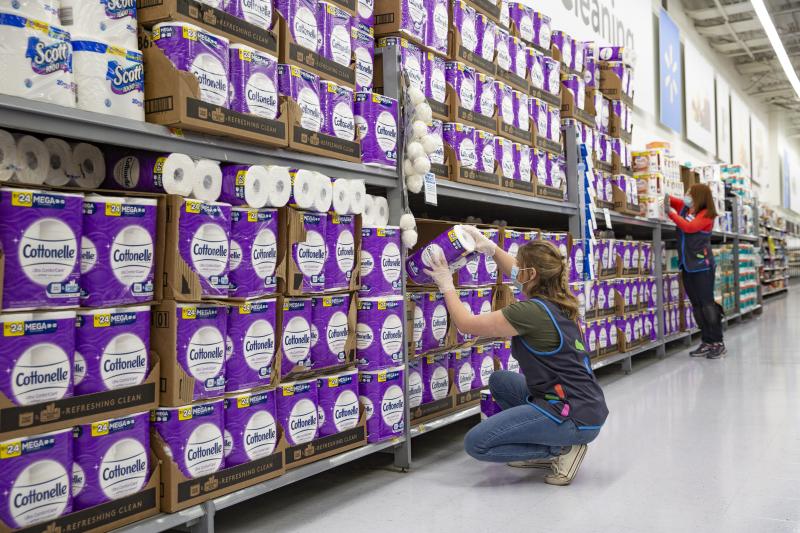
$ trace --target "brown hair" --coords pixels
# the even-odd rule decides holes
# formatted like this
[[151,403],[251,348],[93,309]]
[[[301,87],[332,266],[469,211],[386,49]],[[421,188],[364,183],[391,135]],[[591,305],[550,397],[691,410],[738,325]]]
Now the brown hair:
[[536,269],[536,278],[530,284],[526,284],[526,295],[530,298],[541,298],[557,305],[565,312],[570,320],[576,320],[578,315],[578,301],[569,289],[568,274],[564,259],[556,246],[547,241],[535,240],[519,248],[516,260],[520,269],[531,268]]
[[699,183],[691,186],[688,193],[692,197],[693,204],[692,208],[695,214],[703,210],[706,209],[705,217],[709,219],[714,220],[718,215],[713,199],[713,195],[708,185]]

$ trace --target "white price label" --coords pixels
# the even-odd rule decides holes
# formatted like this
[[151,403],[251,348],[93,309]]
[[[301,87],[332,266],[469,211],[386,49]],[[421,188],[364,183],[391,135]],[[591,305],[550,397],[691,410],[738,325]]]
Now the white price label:
[[610,213],[608,208],[603,208],[604,217],[605,219],[605,223],[607,228],[610,229],[612,228]]
[[436,176],[432,173],[427,173],[424,177],[424,181],[425,201],[426,203],[434,206],[438,205],[437,194]]

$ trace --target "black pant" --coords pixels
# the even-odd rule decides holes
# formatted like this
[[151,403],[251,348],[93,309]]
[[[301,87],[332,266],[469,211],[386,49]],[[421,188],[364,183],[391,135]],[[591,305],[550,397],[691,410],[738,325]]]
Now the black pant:
[[682,270],[682,277],[686,293],[690,300],[693,307],[693,313],[698,326],[701,330],[702,339],[703,343],[717,343],[723,341],[722,319],[724,309],[714,301],[714,290],[715,268],[706,271],[691,273]]

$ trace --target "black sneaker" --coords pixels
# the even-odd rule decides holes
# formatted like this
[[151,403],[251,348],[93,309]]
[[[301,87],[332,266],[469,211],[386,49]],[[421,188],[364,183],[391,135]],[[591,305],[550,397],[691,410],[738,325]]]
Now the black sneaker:
[[723,357],[727,352],[726,348],[724,343],[715,343],[710,346],[710,350],[707,356],[708,359],[718,359]]
[[711,345],[702,342],[699,347],[688,353],[692,357],[705,357],[709,354],[711,349]]

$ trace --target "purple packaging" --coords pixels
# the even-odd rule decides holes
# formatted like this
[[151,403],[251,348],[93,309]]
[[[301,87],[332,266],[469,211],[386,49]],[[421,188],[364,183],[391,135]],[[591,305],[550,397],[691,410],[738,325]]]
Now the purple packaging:
[[355,124],[353,90],[329,81],[321,80],[320,85],[320,108],[323,121],[321,128],[322,133],[349,141],[353,141],[355,137]]
[[443,399],[448,395],[450,389],[449,366],[450,357],[448,353],[443,354],[431,355],[422,358],[421,365],[422,369],[423,391],[422,403],[424,404]]
[[346,67],[350,67],[352,56],[351,33],[352,23],[352,16],[346,11],[328,2],[319,1],[318,16],[320,30],[318,37],[321,41],[320,53],[323,57]]
[[561,85],[561,78],[560,63],[556,60],[550,57],[543,56],[541,60],[543,65],[544,85],[543,89],[550,94],[558,96],[560,95]]
[[476,162],[476,170],[483,172],[494,173],[495,169],[495,142],[494,144],[495,134],[476,129],[475,134],[475,147],[477,159]]
[[631,64],[633,59],[631,54],[632,50],[627,49],[623,46],[601,46],[599,49],[598,56],[600,60],[604,61],[623,62],[627,62],[627,64]]
[[407,393],[409,408],[413,409],[420,406],[422,403],[423,389],[423,382],[421,368],[421,358],[408,362],[408,380]]
[[401,363],[403,359],[404,328],[403,296],[398,296],[371,297],[358,299],[357,307],[357,321],[356,332],[357,356],[359,369],[366,370],[373,370]]
[[428,134],[432,136],[436,144],[435,150],[429,154],[429,158],[432,164],[444,165],[445,161],[445,155],[443,135],[443,125],[442,121],[433,118],[430,125],[428,128]]
[[[375,45],[374,36],[371,26],[366,27],[359,25],[353,25],[351,32],[351,37],[353,50],[355,61],[355,91],[371,91],[373,87],[374,61],[373,63]],[[361,7],[363,0],[359,1],[359,15],[361,12]],[[370,2],[370,14],[371,12],[371,0],[365,0]]]
[[575,52],[576,44],[573,38],[565,32],[561,31],[552,32],[551,42],[552,46],[560,50],[561,58],[561,62],[570,69],[576,70],[575,61]]
[[149,361],[150,341],[150,308],[146,306],[121,308],[110,308],[78,311],[75,334],[75,347],[73,373],[74,394],[79,395],[96,393],[138,385],[145,381],[150,369]]
[[477,156],[475,148],[475,128],[461,123],[447,122],[443,124],[443,135],[444,141],[451,149],[456,159],[463,168],[472,169],[476,169],[477,160]]
[[224,400],[220,398],[215,400],[176,407],[160,407],[152,411],[150,416],[151,426],[166,446],[167,453],[177,465],[185,477],[191,479],[215,473],[224,467]]
[[400,435],[404,429],[404,412],[405,408],[404,391],[404,366],[398,366],[386,369],[361,372],[359,376],[359,397],[365,412],[368,442],[375,442]]
[[73,374],[76,315],[74,311],[61,311],[49,313],[29,313],[7,314],[0,316],[5,337],[11,336],[15,337],[14,342],[7,340],[0,344],[0,358],[4,363],[5,369],[0,375],[0,392],[15,405],[29,405],[71,397],[73,393]]
[[519,373],[520,369],[518,361],[513,357],[511,347],[511,339],[506,339],[504,340],[494,340],[493,351],[494,358],[499,362],[500,368],[502,370]]
[[224,10],[228,13],[242,20],[244,20],[262,29],[271,29],[273,21],[273,0],[228,0],[223,2]]
[[578,72],[582,73],[584,69],[586,43],[579,41],[573,41],[573,64],[572,68]]
[[317,384],[317,378],[306,379],[279,385],[276,393],[277,415],[285,437],[289,446],[294,446],[312,441],[317,438],[319,423]]
[[534,35],[533,44],[544,50],[550,50],[552,33],[551,28],[551,19],[550,17],[539,12],[534,12],[533,17]]
[[276,299],[262,299],[244,302],[240,305],[230,307],[228,311],[225,366],[226,392],[240,391],[270,385],[272,380],[272,374],[275,363],[277,320],[277,309],[278,303]]
[[545,65],[543,53],[537,49],[529,47],[526,51],[526,54],[528,63],[527,68],[530,82],[535,89],[540,90],[544,90],[545,86]]
[[447,342],[447,335],[449,328],[449,318],[444,300],[443,294],[439,292],[429,292],[424,293],[422,306],[424,327],[420,343],[420,348],[417,353],[424,353],[436,349],[444,347]]
[[[462,306],[472,315],[472,301],[473,289],[458,289],[457,292]],[[471,334],[465,334],[456,328],[456,344],[462,344],[471,340],[475,337]]]
[[285,377],[297,368],[300,371],[309,370],[311,366],[311,359],[310,352],[312,341],[312,303],[311,298],[286,297],[283,301],[282,311],[281,370],[281,377]]
[[534,23],[533,21],[534,13],[533,9],[519,2],[509,2],[509,11],[510,19],[516,28],[518,37],[529,43],[533,43],[535,35],[534,32]]
[[584,277],[584,240],[575,240],[570,250],[569,264],[570,268],[570,274],[569,278],[570,282],[574,282],[583,281]]
[[328,214],[322,213],[302,212],[303,226],[306,236],[306,241],[292,243],[292,257],[303,278],[302,283],[302,292],[321,292],[325,290],[325,269],[327,258],[326,235]]
[[108,197],[89,195],[83,201],[83,226],[81,244],[81,302],[83,306],[94,307],[146,302],[152,300],[155,263],[155,244],[157,201],[153,199]]
[[395,169],[397,164],[398,120],[398,104],[397,100],[372,92],[357,92],[355,96],[355,103],[354,108],[356,124],[362,152],[362,162],[368,165],[377,166],[382,168]]
[[176,69],[192,73],[198,79],[201,101],[228,108],[229,102],[229,39],[213,34],[193,24],[181,22],[163,22],[153,26],[153,42],[173,64]]
[[203,296],[227,297],[229,288],[229,261],[231,218],[231,206],[223,203],[186,199],[178,218],[178,235],[180,256],[200,278]]
[[[461,36],[461,44],[466,50],[478,54],[481,34],[478,30],[478,19],[479,15],[473,7],[469,5],[463,0],[453,0],[453,9],[454,17],[453,24],[458,30]],[[484,59],[491,61],[493,60],[493,53],[492,56]],[[491,47],[493,52],[494,46]]]
[[276,392],[274,388],[269,390],[249,391],[235,395],[227,396],[224,400],[224,454],[226,467],[231,467],[266,457],[274,453],[278,443],[277,413],[276,404]]
[[484,388],[488,386],[490,376],[494,371],[494,342],[491,343],[479,344],[472,347],[472,363],[474,375],[472,389]]
[[318,415],[319,421],[318,438],[336,434],[356,427],[360,417],[360,411],[358,375],[357,370],[349,370],[340,373],[324,376],[317,379],[318,391]]
[[413,281],[421,285],[430,282],[430,278],[424,271],[430,264],[431,257],[435,254],[444,257],[451,270],[454,271],[462,267],[466,261],[467,256],[476,250],[474,240],[464,231],[464,226],[456,224],[423,246],[418,246],[417,250],[406,259],[406,273]]
[[[448,33],[450,24],[449,17],[449,4],[448,0],[429,0],[424,3],[427,13],[427,24],[424,42],[427,47],[442,54],[447,54],[448,50]],[[414,4],[414,0],[410,0],[408,4]],[[416,0],[422,4],[421,0]]]
[[250,298],[268,295],[276,292],[277,282],[276,271],[277,256],[278,210],[265,208],[261,209],[234,207],[231,213],[229,291],[229,296],[237,298]]
[[475,111],[484,116],[492,118],[495,116],[496,106],[495,80],[490,76],[476,71],[476,80]]
[[80,425],[74,427],[72,485],[73,510],[83,509],[135,494],[145,486],[149,478],[150,462],[149,411],[137,414]]
[[512,72],[514,73],[523,80],[527,79],[528,73],[528,55],[526,45],[518,38],[512,35],[509,40],[509,48],[512,64]]
[[73,443],[72,428],[38,435],[20,437],[0,443],[4,452],[13,449],[14,454],[3,455],[3,474],[0,478],[0,490],[4,496],[0,505],[0,519],[7,527],[16,529],[55,519],[72,511],[71,483],[73,459]]
[[598,326],[596,322],[588,322],[584,331],[584,337],[586,344],[586,348],[591,357],[595,356],[597,353],[599,339],[598,338]]
[[531,181],[531,172],[532,156],[531,149],[529,146],[522,144],[514,143],[515,148],[514,152],[515,152],[516,178],[523,182],[530,183]]
[[568,74],[562,78],[562,84],[563,88],[571,92],[573,96],[576,107],[581,110],[585,110],[585,98],[586,94],[585,87],[585,82],[582,76],[572,74]]
[[361,234],[360,277],[361,286],[358,294],[373,296],[399,294],[402,288],[402,261],[400,247],[400,231],[398,227],[388,226],[374,228],[362,227]]
[[481,254],[477,253],[473,253],[466,257],[466,261],[463,267],[457,271],[458,281],[457,285],[460,287],[474,287],[478,286],[478,269]]
[[516,125],[516,109],[514,101],[514,91],[512,87],[496,79],[495,84],[496,106],[498,115],[506,125]]
[[446,69],[446,63],[443,58],[431,52],[424,52],[425,59],[424,63],[425,73],[425,96],[429,99],[437,102],[444,103],[446,99],[446,88],[447,84]]
[[458,97],[462,108],[475,112],[477,105],[476,96],[476,73],[475,69],[463,63],[452,61],[445,62],[445,72],[447,85],[451,88]]
[[283,17],[287,24],[292,39],[300,46],[315,52],[319,51],[319,40],[321,29],[319,3],[317,0],[275,0],[275,8]]
[[[503,250],[514,258],[516,258],[520,247],[526,244],[523,234],[519,231],[507,228],[502,228],[503,236]],[[510,282],[512,281],[505,273],[503,276],[503,283]]]
[[[497,276],[498,272],[497,265],[493,257],[487,254],[481,254],[478,269],[478,285],[494,285],[497,281]],[[490,240],[496,244],[499,244],[499,230],[495,229],[480,229],[481,232]]]
[[323,118],[319,90],[320,81],[318,76],[293,65],[278,64],[277,69],[279,89],[279,93],[295,102],[299,109],[300,115],[299,122],[301,127],[310,131],[319,132],[322,127]]
[[640,250],[640,268],[643,274],[652,274],[652,243],[642,242]]
[[634,339],[633,336],[633,319],[629,316],[625,316],[621,317],[616,317],[616,325],[618,332],[618,336],[625,339],[627,345],[630,346]]
[[449,367],[452,369],[453,381],[456,387],[457,393],[463,393],[471,391],[474,377],[474,373],[472,365],[472,347],[462,347],[452,350],[450,353]]
[[533,122],[538,137],[542,137],[549,138],[550,129],[549,124],[549,107],[544,101],[531,97],[529,100],[529,114]]
[[221,396],[225,389],[225,361],[227,350],[226,342],[227,334],[227,307],[208,304],[204,305],[176,303],[176,314],[177,343],[176,350],[177,362],[186,373],[195,379],[192,401]]
[[566,259],[568,255],[569,234],[565,232],[542,232],[541,237],[542,239],[552,243],[558,248],[562,256]]
[[487,61],[493,62],[495,53],[497,32],[498,31],[496,23],[481,13],[478,13],[476,18],[477,24],[477,30],[479,42],[479,51],[482,58]]
[[493,309],[493,289],[490,287],[481,287],[483,288],[478,288],[472,291],[471,307],[471,311],[475,316],[479,315],[491,313]]
[[515,119],[514,125],[518,128],[526,132],[530,130],[529,96],[521,91],[513,90],[514,115]]
[[147,192],[178,194],[185,196],[191,192],[192,186],[190,182],[195,168],[195,163],[188,155],[177,153],[151,152],[108,148],[105,153],[106,161],[106,178],[102,185],[103,188],[121,190],[133,190]]
[[0,244],[5,256],[5,270],[2,309],[74,307],[80,304],[80,245],[82,233],[82,217],[83,195],[19,189],[1,188],[0,193],[0,205],[3,209],[0,218]]
[[346,362],[346,354],[345,349],[350,333],[350,329],[348,321],[351,299],[349,294],[312,297],[311,350],[310,348],[311,366],[314,370],[340,365]]
[[500,169],[502,178],[515,179],[516,173],[516,163],[514,155],[514,142],[499,136],[495,136],[494,140],[495,144],[495,156],[496,166]]
[[503,411],[494,399],[490,390],[486,389],[481,391],[480,396],[480,403],[481,419],[484,420],[489,418]]
[[513,55],[516,51],[515,44],[512,37],[506,29],[498,28],[496,34],[495,46],[496,64],[502,70],[509,72],[513,71],[515,64],[515,56]]
[[[278,90],[277,58],[271,55],[239,43],[230,45],[229,69],[230,73],[230,109],[242,113],[251,114],[271,120],[277,119],[279,113]],[[241,4],[258,4],[258,1],[241,0]],[[238,0],[231,4],[239,4]],[[266,4],[271,3],[267,0]]]
[[326,290],[344,290],[349,288],[355,265],[356,250],[355,241],[355,215],[342,215],[334,213],[330,213],[327,218],[326,224],[327,258],[325,268],[325,280]]
[[583,76],[587,87],[595,89],[599,87],[599,63],[593,58],[586,58],[584,63]]
[[425,70],[423,67],[425,57],[422,51],[419,47],[403,38],[399,37],[383,37],[378,40],[378,48],[389,47],[398,47],[400,52],[400,65],[402,70],[407,74],[411,86],[416,87],[425,93]]

